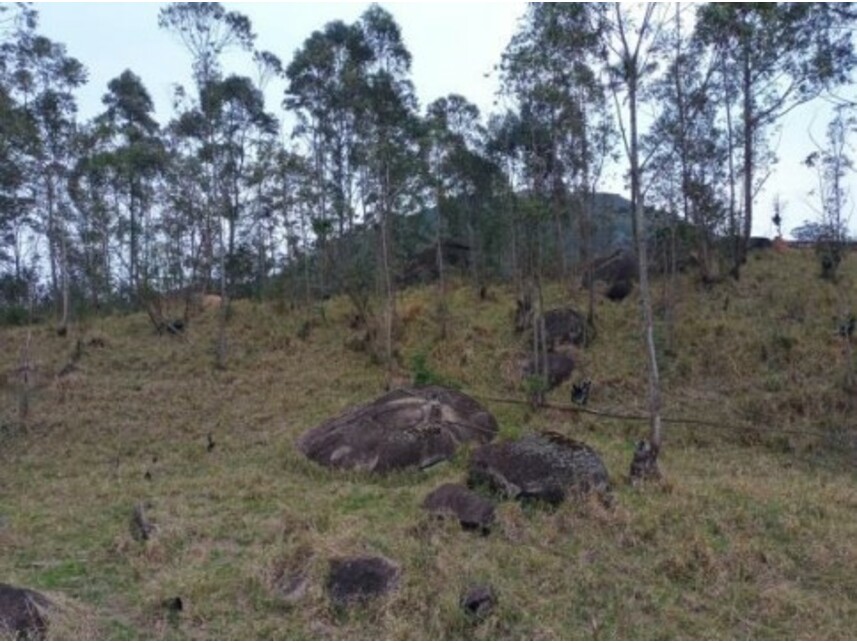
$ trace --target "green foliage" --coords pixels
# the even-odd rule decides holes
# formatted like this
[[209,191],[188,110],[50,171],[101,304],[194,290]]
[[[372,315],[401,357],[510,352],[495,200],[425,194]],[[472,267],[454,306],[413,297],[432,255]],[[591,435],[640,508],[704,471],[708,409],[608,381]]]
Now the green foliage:
[[419,352],[412,357],[411,362],[412,381],[415,386],[437,385],[455,389],[462,389],[461,384],[436,372],[429,366],[427,353]]
[[17,305],[12,305],[8,306],[5,306],[0,309],[0,325],[9,326],[22,326],[28,324],[30,321],[30,315],[28,310],[25,306]]

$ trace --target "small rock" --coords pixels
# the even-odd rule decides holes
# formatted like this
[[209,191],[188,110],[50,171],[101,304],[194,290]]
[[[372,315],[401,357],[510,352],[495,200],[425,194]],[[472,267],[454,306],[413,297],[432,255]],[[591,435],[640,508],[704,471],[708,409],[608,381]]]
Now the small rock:
[[488,534],[494,522],[495,512],[493,503],[460,484],[445,484],[430,493],[423,502],[423,508],[435,515],[452,515],[456,517],[464,529],[481,530],[483,534]]
[[482,620],[492,612],[497,603],[496,596],[492,588],[489,586],[476,585],[469,588],[462,594],[460,601],[460,606],[467,616],[477,620]]
[[181,612],[183,609],[183,602],[181,597],[177,596],[164,600],[162,604],[165,609],[171,612]]
[[296,603],[304,597],[309,587],[309,579],[305,573],[296,573],[284,575],[277,583],[277,591],[280,597],[286,602],[291,604]]
[[326,585],[327,590],[333,603],[340,607],[356,602],[361,602],[384,595],[396,587],[399,575],[399,569],[396,564],[382,557],[355,557],[357,558],[336,559],[330,560],[330,569]]
[[155,525],[148,520],[145,515],[146,505],[142,502],[135,505],[129,524],[129,528],[132,538],[139,542],[143,542],[149,540],[154,533],[156,529]]
[[645,480],[656,480],[661,478],[661,475],[658,463],[658,452],[647,440],[642,440],[637,443],[630,468],[629,476],[632,484],[637,484]]
[[51,606],[50,601],[43,595],[32,590],[15,587],[0,583],[0,637],[13,633],[19,639],[44,639],[47,632],[47,622],[45,618],[45,613]]

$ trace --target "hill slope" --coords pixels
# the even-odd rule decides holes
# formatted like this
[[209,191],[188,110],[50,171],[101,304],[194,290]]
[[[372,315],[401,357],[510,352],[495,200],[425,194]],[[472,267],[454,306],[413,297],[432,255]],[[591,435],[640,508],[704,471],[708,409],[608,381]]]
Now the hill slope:
[[[238,302],[231,322],[229,370],[213,371],[214,316],[195,319],[186,340],[154,336],[144,315],[99,319],[80,330],[84,351],[75,373],[56,380],[78,337],[57,338],[47,326],[33,329],[34,390],[27,430],[15,425],[18,356],[26,330],[0,331],[0,580],[65,596],[78,611],[52,635],[150,638],[849,638],[857,621],[857,534],[853,434],[847,430],[855,394],[844,389],[845,356],[834,318],[857,307],[857,258],[847,258],[839,287],[820,282],[811,251],[753,255],[741,282],[705,291],[680,278],[673,332],[661,326],[662,353],[666,416],[712,420],[721,427],[667,424],[663,483],[635,490],[624,482],[635,440],[644,434],[645,423],[547,409],[532,415],[526,406],[487,401],[506,438],[545,426],[587,442],[602,454],[616,488],[614,505],[567,503],[554,511],[502,502],[495,530],[487,538],[427,519],[418,506],[426,494],[443,482],[462,480],[467,456],[429,470],[379,479],[324,470],[304,460],[293,447],[296,436],[327,417],[381,392],[383,371],[364,353],[346,350],[348,306],[344,300],[330,300],[305,341],[297,333],[308,313],[278,311],[275,305]],[[476,394],[521,398],[510,376],[523,341],[511,332],[512,292],[495,287],[492,301],[479,301],[467,287],[450,292],[452,320],[447,340],[436,340],[433,288],[409,290],[403,296],[402,376],[414,362]],[[619,304],[601,301],[597,343],[578,354],[578,372],[594,379],[591,408],[629,414],[645,409],[645,384],[636,301],[633,297]],[[350,553],[385,555],[402,565],[400,588],[384,602],[346,613],[331,608],[322,591],[329,558]],[[458,610],[459,593],[471,582],[491,583],[500,604],[483,623],[470,623]],[[132,508],[142,501],[158,530],[151,540],[139,544],[128,533]],[[282,579],[296,573],[308,577],[307,593],[293,605],[283,598]],[[546,293],[549,304],[569,301],[556,284]],[[180,596],[184,610],[171,613],[163,605]],[[564,387],[548,396],[554,403],[568,401]],[[586,294],[574,291],[570,299],[582,308]]]

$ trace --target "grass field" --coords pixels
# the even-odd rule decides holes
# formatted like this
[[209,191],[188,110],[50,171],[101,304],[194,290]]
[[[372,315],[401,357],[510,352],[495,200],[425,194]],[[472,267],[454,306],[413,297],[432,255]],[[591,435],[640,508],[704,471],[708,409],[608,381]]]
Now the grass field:
[[[845,342],[836,333],[838,317],[857,310],[857,257],[846,258],[839,285],[822,282],[811,250],[752,255],[742,280],[705,290],[680,276],[672,326],[659,325],[666,416],[707,420],[720,426],[668,423],[662,462],[665,481],[633,489],[625,480],[635,441],[646,433],[645,423],[486,401],[501,425],[501,440],[545,426],[586,442],[601,452],[613,480],[616,501],[609,509],[596,502],[565,503],[555,510],[501,502],[496,527],[487,538],[429,519],[419,507],[424,496],[441,483],[463,480],[468,454],[429,470],[379,478],[325,470],[305,460],[294,448],[296,436],[329,416],[383,392],[384,370],[364,353],[347,350],[349,306],[344,298],[325,302],[323,311],[284,311],[274,303],[237,302],[229,326],[230,364],[224,372],[213,369],[216,320],[211,312],[193,321],[186,339],[158,337],[143,314],[88,320],[60,339],[50,327],[0,329],[0,581],[45,591],[66,605],[50,632],[53,637],[173,639],[320,638],[573,638],[751,638],[850,639],[857,636],[857,390],[847,387]],[[401,294],[400,379],[407,380],[415,363],[477,395],[522,397],[511,376],[523,341],[511,332],[514,292],[497,285],[486,302],[462,284],[450,290],[450,333],[439,341],[434,315],[436,292],[429,286]],[[591,408],[619,413],[643,413],[646,387],[638,304],[633,296],[622,303],[600,302],[597,341],[578,355],[578,372],[594,381]],[[403,574],[397,591],[377,603],[346,611],[334,609],[323,593],[329,558],[346,554],[380,554],[398,562]],[[487,620],[471,623],[458,608],[459,593],[471,582],[491,584],[499,604]],[[26,426],[18,421],[20,351],[32,331],[33,380]],[[128,525],[134,505],[146,501],[158,533],[144,544],[132,539]],[[293,603],[283,598],[282,578],[297,571],[310,578],[306,595]],[[80,337],[85,349],[74,374],[57,379]],[[555,283],[547,289],[548,304],[568,303],[566,290]],[[163,605],[179,595],[184,610],[173,615]],[[297,332],[309,315],[315,321],[306,341]],[[567,403],[567,385],[549,395],[549,401]],[[570,301],[583,308],[585,293],[574,290]],[[657,303],[665,284],[655,281]]]

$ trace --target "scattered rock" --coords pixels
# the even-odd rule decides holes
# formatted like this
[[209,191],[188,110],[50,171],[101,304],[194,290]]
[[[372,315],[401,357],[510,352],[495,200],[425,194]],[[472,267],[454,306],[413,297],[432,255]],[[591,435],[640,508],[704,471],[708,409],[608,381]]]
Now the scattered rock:
[[445,484],[430,493],[423,502],[423,508],[435,515],[443,516],[452,515],[458,519],[462,528],[472,530],[479,529],[486,535],[495,521],[494,504],[461,484]]
[[103,337],[97,336],[93,336],[87,341],[88,346],[95,348],[106,348],[106,341]]
[[129,522],[129,528],[132,538],[139,542],[143,542],[149,540],[156,530],[156,526],[146,518],[145,511],[147,508],[146,504],[141,502],[134,506],[131,518]]
[[8,634],[14,634],[17,639],[43,640],[47,633],[47,625],[46,614],[52,603],[44,596],[36,591],[15,587],[0,583],[0,638]]
[[591,391],[592,383],[590,379],[585,379],[578,383],[573,383],[571,391],[571,401],[576,404],[583,406],[587,404]]
[[357,558],[336,559],[330,560],[330,569],[326,585],[327,590],[333,603],[340,607],[357,602],[364,602],[369,599],[379,597],[395,589],[399,576],[399,569],[396,564],[382,557],[355,557]]
[[291,574],[285,574],[277,581],[276,586],[277,594],[286,602],[291,604],[296,603],[304,597],[309,587],[309,579],[307,575],[302,572]]
[[633,283],[629,280],[620,280],[611,284],[606,293],[606,297],[611,301],[617,302],[625,299],[633,290]]
[[467,616],[476,620],[481,620],[488,616],[493,610],[497,603],[496,596],[493,589],[489,586],[476,585],[469,588],[462,593],[460,600],[460,606]]
[[181,598],[177,596],[167,599],[165,599],[162,604],[167,611],[177,613],[183,611],[183,602]]
[[487,443],[493,439],[498,429],[496,420],[485,408],[468,396],[440,386],[427,386],[395,390],[366,405],[354,408],[305,432],[297,441],[297,448],[310,459],[329,467],[382,473],[412,467],[425,468],[452,457],[460,444],[468,442]]
[[657,480],[661,478],[661,474],[658,462],[658,453],[647,440],[641,440],[636,445],[635,450],[630,468],[629,476],[632,484],[637,484],[645,480]]
[[518,440],[480,447],[473,454],[469,468],[469,485],[485,484],[513,499],[538,499],[554,504],[560,504],[570,492],[581,494],[593,492],[604,493],[610,489],[608,473],[599,455],[587,445],[554,432],[547,431],[542,433],[530,435]]

